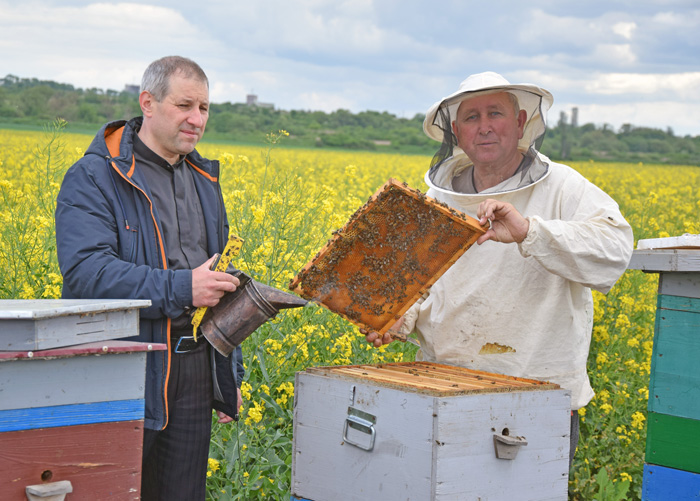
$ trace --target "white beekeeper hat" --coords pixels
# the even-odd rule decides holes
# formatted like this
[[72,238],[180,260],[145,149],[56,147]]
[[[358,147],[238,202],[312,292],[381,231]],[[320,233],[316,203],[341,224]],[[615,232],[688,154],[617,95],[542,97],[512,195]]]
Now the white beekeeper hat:
[[437,141],[445,141],[445,132],[452,135],[451,122],[456,116],[458,107],[461,102],[474,96],[500,92],[509,92],[517,98],[520,109],[527,111],[527,119],[524,127],[523,138],[519,141],[518,148],[524,151],[528,150],[545,132],[546,124],[546,114],[553,102],[553,97],[550,92],[538,86],[531,84],[511,84],[500,74],[493,72],[485,72],[471,75],[461,83],[457,91],[437,102],[427,111],[423,126],[424,132],[431,138]]

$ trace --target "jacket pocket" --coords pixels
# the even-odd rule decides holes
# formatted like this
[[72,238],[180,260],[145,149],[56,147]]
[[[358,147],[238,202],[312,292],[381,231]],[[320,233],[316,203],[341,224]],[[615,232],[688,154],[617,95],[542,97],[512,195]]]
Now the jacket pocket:
[[139,241],[139,234],[137,226],[130,225],[125,233],[125,237],[126,241],[122,248],[122,258],[126,261],[131,263],[135,263],[138,249]]

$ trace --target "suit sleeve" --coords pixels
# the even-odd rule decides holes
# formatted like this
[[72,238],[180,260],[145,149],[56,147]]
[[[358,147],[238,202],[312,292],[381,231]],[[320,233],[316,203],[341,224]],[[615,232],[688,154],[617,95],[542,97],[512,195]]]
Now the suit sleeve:
[[529,217],[530,227],[527,237],[518,245],[522,256],[535,258],[539,264],[552,273],[573,282],[581,284],[606,294],[626,269],[633,251],[633,233],[629,224],[622,215],[616,202],[599,188],[577,175],[569,179],[562,192],[567,194],[561,197],[562,218],[546,220],[538,216]]

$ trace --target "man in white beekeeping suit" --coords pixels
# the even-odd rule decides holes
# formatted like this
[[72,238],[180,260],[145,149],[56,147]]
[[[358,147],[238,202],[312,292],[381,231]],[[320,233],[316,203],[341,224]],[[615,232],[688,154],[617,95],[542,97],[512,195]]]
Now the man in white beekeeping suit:
[[[431,288],[429,295],[412,306],[393,328],[405,334],[415,332],[421,347],[416,359],[467,367],[477,370],[555,382],[572,393],[570,464],[578,441],[578,410],[594,397],[586,369],[593,323],[593,304],[591,288],[606,294],[626,269],[633,251],[633,233],[613,199],[570,167],[553,162],[535,149],[545,132],[545,116],[553,101],[551,93],[533,84],[511,84],[499,74],[488,72],[469,76],[454,93],[434,104],[427,112],[423,129],[430,138],[443,142],[425,177],[428,195],[480,220],[481,224],[491,223],[489,230]],[[391,336],[369,332],[366,340],[378,347],[391,341]]]

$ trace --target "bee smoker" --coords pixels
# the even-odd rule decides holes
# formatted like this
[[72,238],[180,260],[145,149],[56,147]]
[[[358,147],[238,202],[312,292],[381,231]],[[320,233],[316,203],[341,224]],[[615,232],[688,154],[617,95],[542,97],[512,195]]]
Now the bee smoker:
[[233,274],[239,279],[240,284],[235,291],[225,294],[216,306],[208,309],[202,320],[200,326],[202,334],[221,355],[227,356],[259,327],[269,320],[273,318],[283,309],[302,307],[308,302],[296,296],[279,290],[273,287],[257,282],[241,271],[237,271]]

